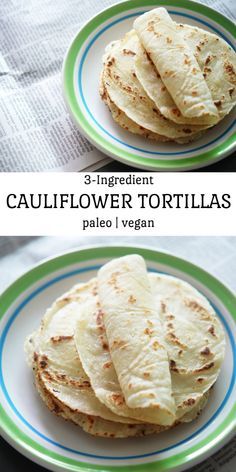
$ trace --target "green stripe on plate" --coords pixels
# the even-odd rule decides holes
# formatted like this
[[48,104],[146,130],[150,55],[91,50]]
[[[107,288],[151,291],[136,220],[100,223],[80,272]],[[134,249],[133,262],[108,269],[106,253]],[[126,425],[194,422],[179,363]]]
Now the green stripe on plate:
[[[42,263],[22,276],[3,293],[0,298],[0,319],[2,319],[5,313],[16,299],[27,289],[52,273],[73,265],[101,258],[112,258],[134,253],[139,253],[148,261],[166,265],[172,268],[179,270],[197,280],[203,284],[220,299],[231,315],[236,321],[236,297],[220,282],[202,269],[186,261],[174,256],[145,248],[126,246],[100,246],[73,252],[62,255]],[[29,457],[33,458],[36,462],[49,466],[60,467],[66,470],[79,471],[91,471],[96,470],[106,472],[123,470],[125,472],[132,470],[139,472],[172,470],[177,467],[202,456],[218,445],[233,431],[236,425],[236,403],[226,418],[208,437],[186,450],[169,458],[139,465],[115,466],[95,465],[71,459],[49,450],[32,439],[20,430],[0,405],[0,424],[5,436],[12,445]]]
[[226,140],[213,149],[193,157],[189,157],[177,159],[172,159],[144,158],[137,154],[133,154],[109,142],[98,133],[84,115],[77,102],[74,86],[74,70],[77,57],[84,43],[94,30],[106,21],[116,15],[139,7],[168,6],[180,7],[190,11],[194,11],[214,21],[223,27],[236,39],[236,32],[234,24],[230,20],[219,13],[204,5],[187,0],[148,0],[147,4],[144,0],[129,0],[110,7],[93,18],[85,25],[75,38],[70,47],[65,60],[63,70],[63,75],[64,95],[68,106],[76,122],[86,135],[97,147],[111,156],[115,155],[117,158],[142,168],[146,167],[152,170],[181,170],[187,167],[200,167],[216,161],[233,152],[236,141],[236,134],[232,135]]

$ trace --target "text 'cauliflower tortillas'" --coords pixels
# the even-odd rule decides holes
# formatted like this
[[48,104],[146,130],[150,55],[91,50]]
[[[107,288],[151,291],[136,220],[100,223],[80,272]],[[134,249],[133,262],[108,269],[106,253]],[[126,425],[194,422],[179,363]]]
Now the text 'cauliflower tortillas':
[[158,312],[162,321],[164,342],[169,355],[172,383],[172,387],[176,401],[177,407],[182,410],[194,404],[204,393],[210,389],[217,379],[224,358],[225,344],[225,340],[223,328],[212,307],[208,301],[202,294],[189,284],[179,279],[174,277],[156,274],[150,274],[150,278]]
[[142,45],[151,59],[169,92],[182,115],[190,118],[193,117],[210,116],[217,117],[219,112],[214,104],[208,87],[198,63],[192,51],[187,43],[179,32],[175,23],[164,8],[157,8],[146,13],[137,18],[134,22],[134,27]]
[[103,77],[105,89],[111,101],[133,121],[143,128],[159,135],[164,136],[172,140],[177,141],[182,138],[190,137],[190,141],[194,138],[198,138],[202,127],[194,125],[187,126],[175,123],[165,118],[156,107],[154,102],[149,98],[135,74],[135,57],[141,47],[137,34],[133,30],[126,34],[125,38],[120,41],[116,41],[113,47],[108,49],[108,53],[105,54],[104,61]]
[[175,418],[175,403],[171,393],[171,380],[167,353],[162,343],[162,330],[160,322],[156,315],[150,284],[143,258],[137,255],[131,255],[109,262],[98,271],[98,294],[103,314],[103,318],[111,356],[126,403],[131,408],[142,408],[148,421],[162,425],[171,425]]

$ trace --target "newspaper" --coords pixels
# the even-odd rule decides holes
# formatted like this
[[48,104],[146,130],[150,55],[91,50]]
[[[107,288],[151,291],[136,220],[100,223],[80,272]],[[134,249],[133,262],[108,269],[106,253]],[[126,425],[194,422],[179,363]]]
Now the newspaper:
[[[15,171],[76,171],[95,170],[105,165],[109,160],[105,155],[93,147],[81,134],[71,119],[65,107],[62,95],[61,76],[61,69],[64,56],[71,40],[84,22],[101,10],[118,2],[113,0],[42,0],[38,2],[34,0],[1,0],[0,5],[0,172]],[[205,0],[204,2],[220,11],[232,19],[236,13],[236,4],[234,0]]]
[[[185,258],[192,262],[197,264],[219,278],[222,282],[227,284],[234,291],[236,291],[235,266],[236,268],[236,237],[137,237],[134,239],[130,237],[118,237],[112,239],[112,243],[119,245],[125,244],[143,245],[153,247],[158,250],[163,250],[173,253],[177,256]],[[0,293],[19,276],[25,271],[44,258],[51,257],[57,254],[73,249],[77,249],[90,244],[111,244],[111,239],[107,237],[71,237],[65,238],[43,237],[39,238],[31,237],[0,237],[0,265],[1,269],[0,288]],[[236,437],[211,457],[200,464],[190,469],[191,472],[234,472],[236,469]]]

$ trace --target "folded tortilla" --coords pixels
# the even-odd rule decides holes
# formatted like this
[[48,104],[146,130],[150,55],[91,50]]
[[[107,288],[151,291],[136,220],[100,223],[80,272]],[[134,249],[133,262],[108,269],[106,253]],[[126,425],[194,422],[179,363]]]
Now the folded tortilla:
[[189,118],[204,117],[219,117],[218,112],[213,100],[209,89],[199,65],[192,50],[178,29],[176,23],[172,20],[165,8],[157,8],[138,17],[134,22],[134,28],[146,52],[155,66],[158,73],[182,115]]
[[56,400],[60,402],[71,411],[77,413],[83,413],[87,415],[97,416],[106,420],[123,423],[137,423],[137,421],[122,417],[116,415],[97,399],[91,386],[90,381],[83,368],[74,341],[74,333],[79,314],[79,309],[93,294],[94,284],[93,280],[88,283],[79,285],[62,297],[56,300],[43,317],[40,330],[29,337],[26,342],[25,349],[28,354],[28,359],[32,365],[36,364],[40,376],[40,380],[47,391],[51,392]]
[[115,104],[117,108],[123,112],[126,116],[140,127],[162,136],[164,136],[170,140],[180,142],[183,137],[186,141],[199,138],[199,133],[202,129],[202,126],[192,125],[184,125],[172,122],[163,116],[149,97],[135,74],[135,58],[141,48],[141,44],[136,33],[133,29],[121,40],[116,42],[109,46],[104,57],[103,79],[106,92],[111,102]]
[[[98,297],[94,296],[81,309],[74,338],[77,350],[84,369],[90,380],[93,389],[97,398],[112,411],[118,415],[134,418],[143,421],[147,420],[147,414],[146,409],[138,408],[129,408],[125,402],[123,395],[108,347],[108,342],[104,325],[102,312],[98,302]],[[209,390],[202,395],[199,395],[193,399],[192,396],[182,394],[180,402],[178,397],[175,397],[175,391],[172,390],[173,395],[177,408],[175,421],[182,423],[192,421],[199,413],[205,404],[209,394]],[[173,375],[172,370],[170,370],[172,377]],[[152,415],[149,420],[152,422]]]
[[171,379],[167,352],[162,342],[162,329],[160,321],[156,315],[150,284],[143,258],[137,255],[130,255],[122,258],[113,260],[101,268],[98,273],[98,293],[112,361],[114,365],[122,392],[127,406],[131,408],[142,408],[149,421],[151,414],[153,424],[170,425],[175,421],[175,402],[172,395]]
[[216,123],[230,112],[236,103],[236,55],[230,46],[221,38],[205,30],[187,25],[181,24],[176,25],[178,31],[183,37],[190,47],[196,58],[212,96],[213,101],[217,108],[219,117],[211,116],[212,115],[192,118],[187,118],[181,114],[168,90],[165,86],[153,63],[147,54],[144,48],[140,48],[135,60],[135,72],[138,79],[144,88],[149,97],[153,100],[163,116],[177,123],[188,124],[203,124],[205,127],[214,125]]

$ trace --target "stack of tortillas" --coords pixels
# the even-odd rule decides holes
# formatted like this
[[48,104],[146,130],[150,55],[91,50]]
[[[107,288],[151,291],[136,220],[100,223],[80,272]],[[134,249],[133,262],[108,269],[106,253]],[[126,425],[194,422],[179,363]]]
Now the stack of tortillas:
[[105,52],[103,70],[101,75],[100,92],[102,98],[108,106],[115,121],[123,128],[131,132],[159,141],[173,141],[184,143],[195,140],[201,136],[204,130],[212,127],[225,117],[232,109],[236,102],[236,55],[230,46],[221,38],[216,35],[202,29],[188,25],[175,23],[164,8],[157,8],[142,15],[134,21],[133,28],[125,37],[108,45]]
[[54,302],[43,317],[40,328],[28,338],[25,345],[29,363],[33,368],[36,386],[43,400],[51,411],[81,426],[85,431],[97,436],[118,438],[158,433],[181,423],[194,420],[205,405],[211,388],[217,379],[224,356],[224,334],[223,329],[212,307],[204,296],[189,284],[175,277],[148,272],[143,258],[138,255],[129,255],[109,262],[100,269],[96,278],[77,286]]

